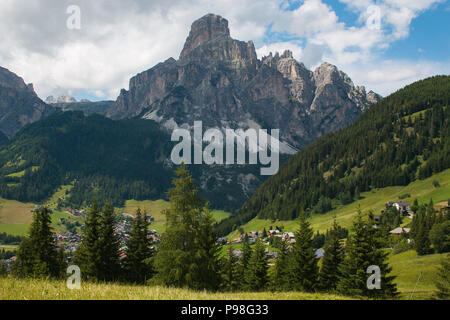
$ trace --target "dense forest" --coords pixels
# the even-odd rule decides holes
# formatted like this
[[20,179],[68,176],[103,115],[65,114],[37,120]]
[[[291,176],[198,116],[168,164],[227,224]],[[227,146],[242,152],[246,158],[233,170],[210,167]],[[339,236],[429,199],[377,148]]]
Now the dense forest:
[[43,202],[51,196],[60,185],[75,184],[67,200],[74,205],[82,206],[86,200],[95,197],[102,203],[107,199],[115,205],[121,205],[125,199],[154,199],[163,198],[172,178],[172,168],[166,166],[163,160],[171,153],[170,137],[153,122],[137,119],[114,121],[99,115],[84,116],[82,112],[61,112],[41,121],[27,126],[14,136],[12,140],[1,145],[0,158],[0,196],[21,201]]
[[[114,121],[98,114],[86,116],[81,111],[68,111],[57,113],[46,119],[24,127],[9,141],[0,139],[0,197],[28,202],[45,203],[61,185],[74,185],[66,196],[63,205],[79,207],[87,206],[89,199],[95,198],[102,204],[109,200],[114,206],[122,206],[127,199],[148,200],[165,199],[173,174],[174,166],[170,158],[173,145],[169,132],[153,121],[138,118]],[[240,184],[250,173],[254,178],[246,187],[254,190],[266,177],[260,175],[260,165],[236,165],[224,166],[190,165],[189,168],[201,186],[200,194],[210,202],[210,208],[231,211],[236,210],[250,197],[242,191]],[[280,163],[286,162],[288,155],[281,155]]]
[[318,139],[289,160],[276,175],[265,181],[249,201],[233,216],[221,222],[216,228],[219,235],[226,235],[240,225],[257,216],[261,218],[287,220],[298,218],[301,209],[316,215],[332,210],[333,201],[339,201],[344,204],[350,203],[359,197],[360,192],[395,185],[406,185],[417,179],[423,179],[450,167],[450,111],[448,107],[450,99],[450,76],[436,76],[412,84],[398,91],[374,105],[351,126]]

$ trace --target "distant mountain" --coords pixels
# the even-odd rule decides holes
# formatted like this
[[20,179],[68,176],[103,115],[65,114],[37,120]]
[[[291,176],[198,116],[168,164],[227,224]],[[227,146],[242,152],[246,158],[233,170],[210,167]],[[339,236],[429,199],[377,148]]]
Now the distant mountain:
[[[162,199],[170,185],[173,168],[167,157],[171,150],[170,137],[160,129],[158,124],[139,119],[116,121],[97,115],[87,117],[81,112],[59,112],[45,119],[27,126],[20,131],[7,143],[2,145],[0,156],[0,196],[11,199],[40,202],[49,198],[59,186],[74,183],[70,198],[71,204],[80,205],[94,197],[101,201],[112,201],[114,205],[122,204],[125,199]],[[21,173],[12,177],[10,173]]]
[[27,124],[35,122],[44,118],[55,112],[55,109],[43,102],[35,93],[32,84],[25,84],[22,78],[4,68],[0,67],[0,131],[7,136],[10,137]]
[[281,139],[285,146],[282,150],[290,154],[325,133],[345,127],[358,118],[369,105],[380,100],[380,96],[372,92],[366,92],[365,88],[355,86],[349,77],[334,66],[326,63],[313,72],[306,69],[304,65],[293,59],[291,52],[287,51],[282,55],[269,56],[258,60],[253,42],[242,42],[231,38],[227,20],[217,15],[209,14],[194,22],[178,61],[172,58],[130,79],[129,90],[122,90],[116,102],[107,112],[107,116],[116,119],[139,117],[155,121],[170,129],[177,127],[192,127],[195,121],[202,120],[204,127],[225,129],[252,128],[281,129]]
[[[84,116],[82,112],[59,112],[45,119],[25,127],[3,145],[0,154],[0,197],[22,201],[41,202],[47,199],[62,185],[75,183],[68,199],[70,205],[81,206],[94,197],[101,201],[110,201],[117,206],[123,205],[125,200],[133,199],[140,200],[165,198],[172,179],[175,166],[170,159],[170,154],[174,144],[165,130],[158,123],[138,118],[114,121],[99,115]],[[199,166],[193,165],[189,167],[200,188],[200,194],[210,202],[212,208],[235,210],[250,197],[262,180],[259,174],[260,167],[256,165],[247,166],[231,165],[226,167],[220,166]]]
[[53,97],[55,96],[50,96],[48,97],[47,97],[45,102],[49,104],[66,103],[76,103],[77,101],[74,97],[68,96],[60,96],[57,98]]
[[450,76],[436,76],[410,85],[375,104],[352,125],[342,130],[323,136],[289,159],[276,175],[266,180],[254,194],[250,200],[244,204],[237,214],[223,221],[217,228],[219,234],[228,234],[235,227],[256,217],[268,219],[290,220],[297,217],[302,209],[314,214],[318,214],[329,211],[334,205],[351,203],[362,192],[394,185],[406,185],[417,179],[423,179],[450,167]]
[[86,100],[80,100],[80,102],[64,103],[56,103],[51,105],[58,108],[64,111],[82,111],[86,115],[96,114],[105,115],[106,113],[111,107],[115,102],[113,101],[99,101],[93,102]]

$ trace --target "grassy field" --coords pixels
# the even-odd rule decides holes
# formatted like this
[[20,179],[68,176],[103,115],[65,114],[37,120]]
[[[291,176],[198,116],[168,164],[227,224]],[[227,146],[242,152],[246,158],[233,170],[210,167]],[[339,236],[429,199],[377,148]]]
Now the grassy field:
[[[31,210],[35,205],[31,203],[24,203],[12,200],[8,200],[0,198],[0,233],[5,232],[12,235],[26,235],[32,220]],[[116,209],[118,212],[134,214],[138,208],[145,210],[154,216],[155,220],[151,227],[159,232],[165,231],[165,217],[161,212],[169,207],[169,203],[163,200],[149,201],[151,200],[142,201],[130,200],[126,202],[125,207]],[[61,218],[82,222],[82,218],[74,217],[62,211],[56,210],[57,200],[65,197],[66,191],[70,191],[73,186],[63,186],[55,192],[48,202],[49,207],[53,209],[52,220],[52,224],[56,232],[62,232],[66,231],[64,226],[60,222]],[[231,214],[220,210],[213,210],[212,213],[216,221],[221,221]]]
[[295,292],[277,293],[268,292],[256,293],[216,293],[200,292],[183,289],[178,289],[159,287],[110,284],[102,284],[82,283],[81,290],[68,290],[64,281],[27,280],[20,280],[12,278],[0,278],[0,300],[111,300],[345,300],[349,298],[336,295],[328,294],[311,294]]
[[[139,201],[133,200],[129,200],[125,202],[125,207],[117,209],[120,213],[121,212],[129,214],[134,215],[137,209],[145,210],[154,217],[155,221],[152,223],[151,228],[154,229],[160,233],[164,232],[166,219],[164,214],[162,212],[169,207],[169,202],[162,200],[150,201],[152,200]],[[230,215],[230,213],[220,210],[212,210],[212,215],[216,221],[220,221],[224,219]]]
[[[399,197],[409,194],[411,195],[401,200],[412,203],[416,197],[420,203],[428,203],[432,197],[434,203],[446,201],[450,198],[450,168],[427,179],[416,181],[406,186],[397,186],[378,189],[367,192],[361,194],[361,199],[345,206],[341,205],[326,214],[314,214],[310,220],[311,225],[315,231],[324,232],[332,226],[334,215],[339,223],[342,227],[350,228],[356,214],[358,206],[365,212],[372,210],[378,212],[385,208],[385,202],[399,200]],[[270,227],[283,226],[285,231],[295,231],[298,225],[298,221],[272,221],[255,218],[242,226],[245,232],[254,231],[262,231],[264,227],[268,231]],[[239,231],[237,230],[229,234],[227,238],[234,239],[239,236]],[[433,181],[438,181],[441,186],[437,188],[433,186]]]
[[417,256],[416,252],[412,250],[395,255],[389,255],[389,263],[393,269],[391,274],[397,277],[395,281],[397,284],[398,290],[402,299],[409,299],[418,279],[421,270],[423,271],[414,293],[412,299],[431,299],[436,289],[435,284],[436,276],[436,272],[441,262],[445,257],[446,254],[436,254],[421,256]]
[[32,219],[32,215],[30,211],[35,205],[31,203],[24,203],[12,200],[6,200],[0,198],[0,224],[27,224],[31,223]]
[[18,245],[0,245],[0,250],[10,251],[14,251],[18,249]]

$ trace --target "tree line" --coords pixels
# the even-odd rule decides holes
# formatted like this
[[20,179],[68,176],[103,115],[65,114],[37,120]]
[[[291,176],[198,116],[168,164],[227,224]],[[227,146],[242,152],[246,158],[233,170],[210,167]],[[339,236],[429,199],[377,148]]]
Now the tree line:
[[[176,171],[173,188],[169,190],[170,206],[165,212],[167,219],[167,229],[156,249],[148,235],[149,224],[144,214],[138,210],[134,219],[126,251],[126,257],[121,260],[119,254],[119,241],[115,233],[114,215],[111,206],[106,205],[102,208],[94,201],[89,210],[82,242],[73,258],[73,263],[79,266],[84,279],[90,281],[117,281],[214,291],[277,291],[336,292],[344,295],[374,298],[391,298],[397,295],[393,277],[389,275],[391,269],[386,262],[387,253],[382,249],[378,230],[373,227],[374,221],[371,215],[366,216],[359,212],[353,226],[353,232],[344,243],[341,238],[342,229],[335,223],[328,235],[321,267],[319,267],[314,247],[314,234],[305,214],[301,215],[298,230],[295,234],[296,243],[289,245],[283,241],[274,266],[269,266],[265,246],[260,238],[252,248],[246,238],[243,243],[242,254],[237,256],[231,247],[223,254],[215,236],[213,219],[204,200],[198,196],[194,181],[184,165]],[[50,216],[46,207],[35,210],[29,237],[21,243],[13,270],[17,276],[46,277],[62,277],[65,271],[64,254],[57,246],[50,227]],[[367,268],[372,265],[378,266],[381,271],[381,290],[368,290],[366,282],[368,277]]]
[[244,204],[237,214],[222,221],[216,228],[219,235],[225,235],[238,228],[241,222],[245,223],[256,217],[275,220],[289,220],[297,218],[302,210],[310,213],[321,214],[330,211],[335,203],[347,204],[360,198],[360,193],[377,188],[398,185],[406,185],[413,181],[429,177],[450,167],[450,82],[450,76],[437,76],[409,85],[372,106],[352,125],[344,129],[323,136],[289,159],[276,175],[266,180],[249,201]]

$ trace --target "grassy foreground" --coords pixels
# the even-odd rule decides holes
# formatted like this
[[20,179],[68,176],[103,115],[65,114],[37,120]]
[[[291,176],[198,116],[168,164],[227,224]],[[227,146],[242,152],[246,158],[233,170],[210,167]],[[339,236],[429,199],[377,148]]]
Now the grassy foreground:
[[0,300],[347,300],[350,298],[329,294],[312,294],[295,292],[277,293],[268,292],[256,293],[216,293],[200,292],[184,289],[178,289],[159,287],[110,284],[104,284],[82,283],[80,290],[68,290],[64,281],[52,281],[28,279],[17,279],[9,277],[7,278],[0,278]]
[[[422,256],[418,256],[415,250],[411,250],[395,255],[389,255],[389,263],[392,268],[391,274],[396,276],[395,282],[397,285],[401,300],[402,299],[410,299],[415,286],[415,290],[412,299],[432,299],[436,290],[435,282],[437,279],[437,272],[441,262],[445,259],[446,254],[433,254]],[[422,271],[420,279],[416,286],[416,283],[420,275],[420,271]]]

